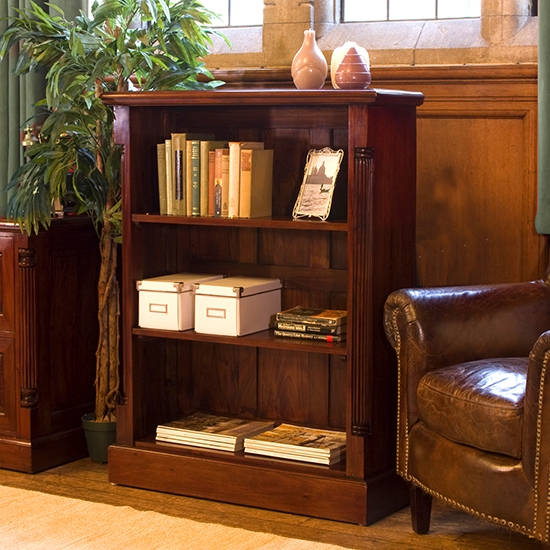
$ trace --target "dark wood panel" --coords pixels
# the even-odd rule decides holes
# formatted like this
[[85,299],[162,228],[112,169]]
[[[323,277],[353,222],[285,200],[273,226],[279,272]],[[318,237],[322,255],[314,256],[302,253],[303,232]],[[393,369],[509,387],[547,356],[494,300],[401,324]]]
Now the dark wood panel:
[[0,338],[0,434],[13,435],[17,434],[17,401],[19,397],[16,373],[15,350],[15,341],[11,339]]
[[0,332],[4,333],[12,333],[15,329],[15,321],[14,317],[15,313],[15,298],[13,290],[14,286],[14,262],[13,239],[10,235],[0,235],[0,301],[1,305],[0,314]]
[[255,370],[257,349],[252,347],[246,348],[235,346],[213,345],[194,343],[191,356],[192,372],[190,383],[193,389],[192,408],[196,410],[202,410],[216,412],[220,414],[236,416],[243,414],[249,418],[257,416],[256,405],[256,397]]

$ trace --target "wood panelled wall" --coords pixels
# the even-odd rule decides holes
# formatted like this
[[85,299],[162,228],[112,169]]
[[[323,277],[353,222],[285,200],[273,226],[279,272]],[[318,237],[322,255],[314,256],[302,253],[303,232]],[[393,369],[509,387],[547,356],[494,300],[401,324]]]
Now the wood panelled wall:
[[[421,91],[425,96],[425,103],[418,109],[417,138],[417,285],[422,286],[510,282],[533,279],[543,275],[548,264],[548,238],[537,234],[534,227],[537,196],[537,66],[532,64],[506,66],[372,67],[373,87]],[[216,75],[232,86],[280,87],[291,84],[289,71],[268,69]]]
[[428,68],[385,69],[373,70],[374,86],[419,90],[425,94],[425,103],[418,110],[417,137],[417,283],[422,286],[522,281],[542,276],[548,264],[548,238],[537,234],[534,227],[537,204],[537,65],[515,65],[511,66],[467,66]]

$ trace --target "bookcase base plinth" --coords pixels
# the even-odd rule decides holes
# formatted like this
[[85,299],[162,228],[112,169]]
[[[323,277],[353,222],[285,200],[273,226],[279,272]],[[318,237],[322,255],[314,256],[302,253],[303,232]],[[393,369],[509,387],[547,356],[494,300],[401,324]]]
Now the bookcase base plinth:
[[403,481],[393,472],[387,472],[370,481],[348,478],[341,472],[334,473],[322,468],[311,468],[311,472],[301,472],[299,468],[278,468],[260,460],[255,464],[204,457],[159,452],[133,447],[125,447],[116,445],[109,448],[109,481],[116,484],[218,501],[363,525],[369,525],[408,505],[408,491]]

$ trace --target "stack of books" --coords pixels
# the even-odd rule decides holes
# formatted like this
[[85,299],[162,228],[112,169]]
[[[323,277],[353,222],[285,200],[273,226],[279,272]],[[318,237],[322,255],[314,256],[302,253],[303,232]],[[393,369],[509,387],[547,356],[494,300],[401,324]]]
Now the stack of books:
[[212,133],[173,133],[164,142],[157,144],[157,158],[159,201],[160,215],[203,216],[238,218],[251,218],[272,216],[272,204],[273,149],[264,149],[264,142],[240,142],[217,140]]
[[233,452],[243,450],[244,438],[253,436],[274,427],[274,422],[242,419],[220,416],[198,412],[185,418],[156,426],[156,442],[171,443]]
[[319,340],[330,342],[340,342],[346,340],[347,326],[347,312],[344,310],[339,310],[315,308],[308,308],[299,306],[276,313],[274,334],[277,336]]
[[345,432],[322,430],[286,424],[281,424],[275,428],[245,439],[244,444],[245,453],[267,456],[327,465],[331,465],[342,460],[346,450],[346,436]]

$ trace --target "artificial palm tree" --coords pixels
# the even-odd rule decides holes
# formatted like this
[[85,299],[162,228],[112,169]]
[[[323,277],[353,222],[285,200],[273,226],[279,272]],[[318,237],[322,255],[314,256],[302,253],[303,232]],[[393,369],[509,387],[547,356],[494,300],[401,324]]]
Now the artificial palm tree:
[[95,417],[96,421],[113,421],[119,387],[119,295],[117,279],[117,245],[121,240],[121,149],[113,140],[114,111],[100,100],[102,92],[127,90],[133,86],[143,90],[214,88],[221,83],[212,79],[203,62],[214,31],[209,25],[214,15],[195,0],[104,0],[100,3],[95,0],[91,17],[82,12],[74,21],[68,21],[61,10],[50,4],[50,9],[56,10],[53,17],[32,1],[30,9],[19,9],[0,39],[0,61],[14,48],[18,48],[17,75],[46,69],[46,98],[41,102],[44,111],[39,123],[41,138],[27,149],[25,163],[14,174],[8,186],[7,216],[29,234],[49,225],[55,210],[54,204],[70,194],[76,202],[77,213],[90,215],[98,231],[101,261],[98,295],[99,340],[96,355],[96,394]]

